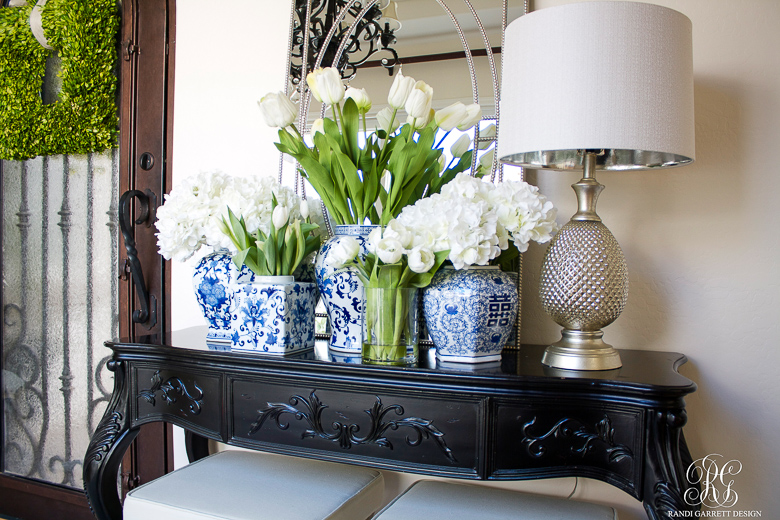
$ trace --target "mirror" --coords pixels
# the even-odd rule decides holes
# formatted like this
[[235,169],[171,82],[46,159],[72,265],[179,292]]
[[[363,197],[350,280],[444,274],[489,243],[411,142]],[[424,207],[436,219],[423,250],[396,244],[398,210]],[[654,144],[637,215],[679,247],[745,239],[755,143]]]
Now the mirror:
[[[280,159],[275,147],[276,133],[262,122],[256,103],[265,93],[283,89],[287,74],[290,31],[294,1],[223,0],[218,6],[207,0],[183,0],[176,4],[175,76],[173,158],[174,181],[207,170],[217,169],[236,175],[268,173],[270,168],[279,169]],[[461,26],[470,48],[475,49],[474,64],[483,116],[495,116],[492,75],[487,57],[475,51],[485,50],[485,43],[465,2],[459,0],[395,0],[396,15],[401,27],[394,33],[396,41],[391,45],[397,52],[405,74],[426,81],[434,88],[434,108],[441,108],[455,101],[474,102],[467,60],[462,56],[463,45],[450,17],[441,4],[446,5]],[[374,101],[373,113],[382,108],[392,80],[387,71],[376,62],[384,55],[378,54],[361,67],[352,82],[353,86],[366,88]],[[503,0],[471,0],[493,48],[500,48]],[[508,0],[507,20],[511,21],[525,12],[523,0]],[[311,120],[319,116],[320,107],[313,105],[310,110]],[[495,54],[496,74],[500,74],[500,56]],[[292,183],[294,178],[284,173],[285,182]]]
[[[256,102],[268,92],[283,90],[287,80],[293,0],[224,0],[216,4],[211,0],[182,0],[176,2],[176,36],[173,46],[175,61],[173,139],[169,187],[202,171],[219,170],[232,175],[279,175],[280,165],[284,163],[283,183],[292,185],[295,178],[293,165],[282,160],[275,146],[277,130],[265,126]],[[434,88],[435,108],[441,108],[457,100],[473,103],[469,68],[464,57],[454,58],[450,53],[463,53],[463,46],[450,17],[437,0],[397,0],[397,17],[403,26],[396,32],[395,48],[403,65],[404,74],[426,81]],[[172,329],[201,324],[200,312],[191,290],[192,265],[173,264],[171,268],[173,285],[172,300],[178,311],[172,318]],[[384,103],[392,80],[382,66],[362,67],[352,81],[352,85],[370,89],[375,111]],[[491,47],[501,47],[502,0],[471,0],[485,27]],[[463,0],[442,0],[464,28],[464,36],[472,49],[485,49],[484,41],[476,29],[474,18]],[[479,89],[479,100],[485,116],[495,116],[491,73],[486,56],[475,56],[474,60]],[[508,0],[508,22],[524,13],[523,0]],[[507,168],[507,176],[520,176],[519,169]],[[500,54],[496,54],[496,73],[500,74]],[[317,114],[320,107],[312,106],[311,114]]]
[[[480,102],[486,116],[495,114],[494,84],[490,61],[485,50],[490,47],[495,53],[494,63],[496,75],[500,74],[500,52],[502,34],[503,0],[469,0],[485,33],[484,37],[467,3],[462,0],[409,0],[379,1],[374,5],[385,7],[380,11],[375,7],[368,13],[377,16],[375,28],[384,28],[386,40],[376,44],[376,53],[368,57],[366,52],[372,48],[368,40],[372,34],[368,28],[355,27],[355,33],[360,42],[348,46],[342,60],[351,63],[363,63],[356,68],[349,64],[344,65],[345,77],[351,76],[350,85],[366,89],[374,103],[372,114],[381,109],[395,71],[402,67],[404,74],[427,82],[434,89],[436,108],[441,108],[455,101]],[[300,28],[307,3],[299,0],[293,16],[292,53],[292,66],[300,71],[303,34]],[[322,45],[327,27],[313,23],[309,41],[308,68],[312,67],[316,52]],[[472,53],[479,98],[473,99],[471,73],[464,51],[464,44],[456,28],[456,22],[463,33],[463,37]],[[507,21],[522,15],[524,9],[523,2],[507,2]],[[324,1],[313,0],[312,9],[321,18],[326,17]],[[354,21],[357,9],[353,8],[342,24],[341,33]],[[333,42],[325,51],[325,62],[332,61],[336,46]],[[382,59],[390,62],[390,69],[382,67]],[[379,49],[385,42],[390,50]],[[312,106],[313,112],[319,112],[319,106]],[[295,77],[289,89],[295,88]]]
[[[342,77],[351,86],[366,89],[373,103],[367,115],[367,127],[376,126],[375,115],[387,105],[385,100],[394,74],[401,69],[405,75],[427,82],[434,90],[434,109],[441,109],[457,101],[480,104],[485,121],[481,124],[480,148],[484,149],[474,157],[474,165],[490,148],[497,118],[496,100],[500,78],[500,53],[504,24],[525,13],[526,3],[497,0],[406,0],[351,3],[347,0],[297,0],[294,7],[290,41],[290,75],[287,90],[288,94],[300,89],[301,69],[311,70],[317,66],[336,64],[342,72]],[[299,126],[309,128],[316,118],[323,117],[326,108],[312,98],[304,96],[302,100],[302,114]],[[461,136],[456,130],[443,141],[445,151]],[[283,166],[282,178],[296,178],[293,164]],[[503,176],[503,170],[494,159],[493,172]],[[307,16],[310,21],[308,34],[302,29]],[[468,47],[469,57],[463,49]]]

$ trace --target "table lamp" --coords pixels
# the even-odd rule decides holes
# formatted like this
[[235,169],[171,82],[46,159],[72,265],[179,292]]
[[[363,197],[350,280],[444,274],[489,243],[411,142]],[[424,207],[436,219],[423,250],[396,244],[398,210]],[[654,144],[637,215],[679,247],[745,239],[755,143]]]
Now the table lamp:
[[645,3],[604,1],[568,4],[539,10],[520,17],[507,27],[503,52],[499,152],[501,162],[527,167],[556,170],[582,169],[584,178],[572,186],[578,199],[578,211],[553,239],[544,257],[540,280],[540,295],[543,308],[563,328],[561,340],[546,349],[542,362],[552,367],[575,370],[607,370],[621,367],[619,352],[604,341],[602,328],[613,322],[623,310],[628,297],[628,273],[621,248],[596,212],[596,201],[604,186],[595,180],[596,170],[644,170],[685,165],[695,160],[691,21],[673,9]]

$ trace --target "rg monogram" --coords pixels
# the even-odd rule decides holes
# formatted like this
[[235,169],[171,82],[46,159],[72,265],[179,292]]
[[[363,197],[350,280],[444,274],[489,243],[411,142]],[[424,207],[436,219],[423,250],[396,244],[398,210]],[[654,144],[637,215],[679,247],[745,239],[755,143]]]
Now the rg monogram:
[[701,483],[701,491],[691,488],[686,491],[684,499],[686,503],[693,506],[702,504],[706,507],[733,507],[737,502],[739,497],[736,491],[732,488],[734,481],[731,477],[740,473],[742,469],[742,463],[736,459],[730,460],[722,464],[719,463],[723,456],[719,454],[710,454],[691,463],[686,473],[686,477],[691,484]]

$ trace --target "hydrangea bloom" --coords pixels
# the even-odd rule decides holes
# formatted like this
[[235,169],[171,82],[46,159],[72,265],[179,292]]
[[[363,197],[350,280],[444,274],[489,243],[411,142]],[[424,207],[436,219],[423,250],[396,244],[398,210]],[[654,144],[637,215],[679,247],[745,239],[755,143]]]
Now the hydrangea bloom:
[[[526,251],[531,240],[541,243],[550,240],[556,228],[555,219],[556,211],[551,203],[536,188],[524,182],[510,181],[494,184],[473,177],[463,172],[442,188],[441,193],[433,195],[405,208],[397,218],[390,223],[381,235],[376,230],[374,238],[369,237],[369,252],[385,251],[390,244],[396,249],[399,242],[408,256],[415,249],[415,259],[421,253],[426,256],[436,252],[450,250],[448,258],[456,269],[460,269],[473,265],[486,265],[508,248],[510,238],[520,252]],[[420,269],[427,263],[414,262]],[[383,245],[384,240],[392,243]]]
[[[165,197],[165,203],[157,210],[158,247],[161,255],[168,260],[185,261],[203,246],[209,246],[214,249],[236,250],[229,237],[223,233],[221,225],[223,217],[227,217],[228,206],[237,215],[243,216],[248,230],[253,233],[259,229],[268,234],[272,217],[272,195],[276,196],[279,205],[288,209],[290,219],[300,218],[300,199],[291,188],[280,185],[273,177],[258,177],[242,178],[234,177],[218,172],[204,172],[184,180]],[[318,201],[308,201],[311,221],[320,225],[320,232],[325,232],[324,222]]]

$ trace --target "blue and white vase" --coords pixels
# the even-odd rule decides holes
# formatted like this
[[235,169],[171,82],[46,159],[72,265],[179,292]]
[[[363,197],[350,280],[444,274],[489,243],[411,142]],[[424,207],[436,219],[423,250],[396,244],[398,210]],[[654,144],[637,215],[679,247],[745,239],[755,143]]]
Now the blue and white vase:
[[329,348],[335,351],[361,355],[362,345],[362,313],[364,302],[364,290],[356,274],[350,270],[334,273],[338,270],[328,265],[327,258],[334,246],[347,237],[354,237],[360,246],[359,256],[364,259],[367,252],[366,245],[368,236],[377,226],[340,225],[334,227],[334,235],[322,245],[315,261],[317,285],[327,312],[331,333]]
[[229,344],[231,340],[231,322],[236,302],[233,286],[238,275],[238,270],[232,260],[232,256],[227,251],[220,251],[205,256],[196,267],[193,274],[193,285],[197,301],[208,324],[207,343],[214,343]]
[[504,273],[498,266],[476,266],[468,269],[460,270],[445,267],[435,275],[431,283],[423,292],[424,313],[429,334],[436,347],[436,356],[439,361],[455,363],[479,363],[500,361],[502,350],[513,331],[518,309],[517,273]]
[[252,272],[241,273],[235,285],[235,295],[237,302],[231,321],[231,350],[285,355],[296,354],[313,349],[315,344],[315,319],[316,289],[314,283],[296,282],[293,276],[255,276]]

